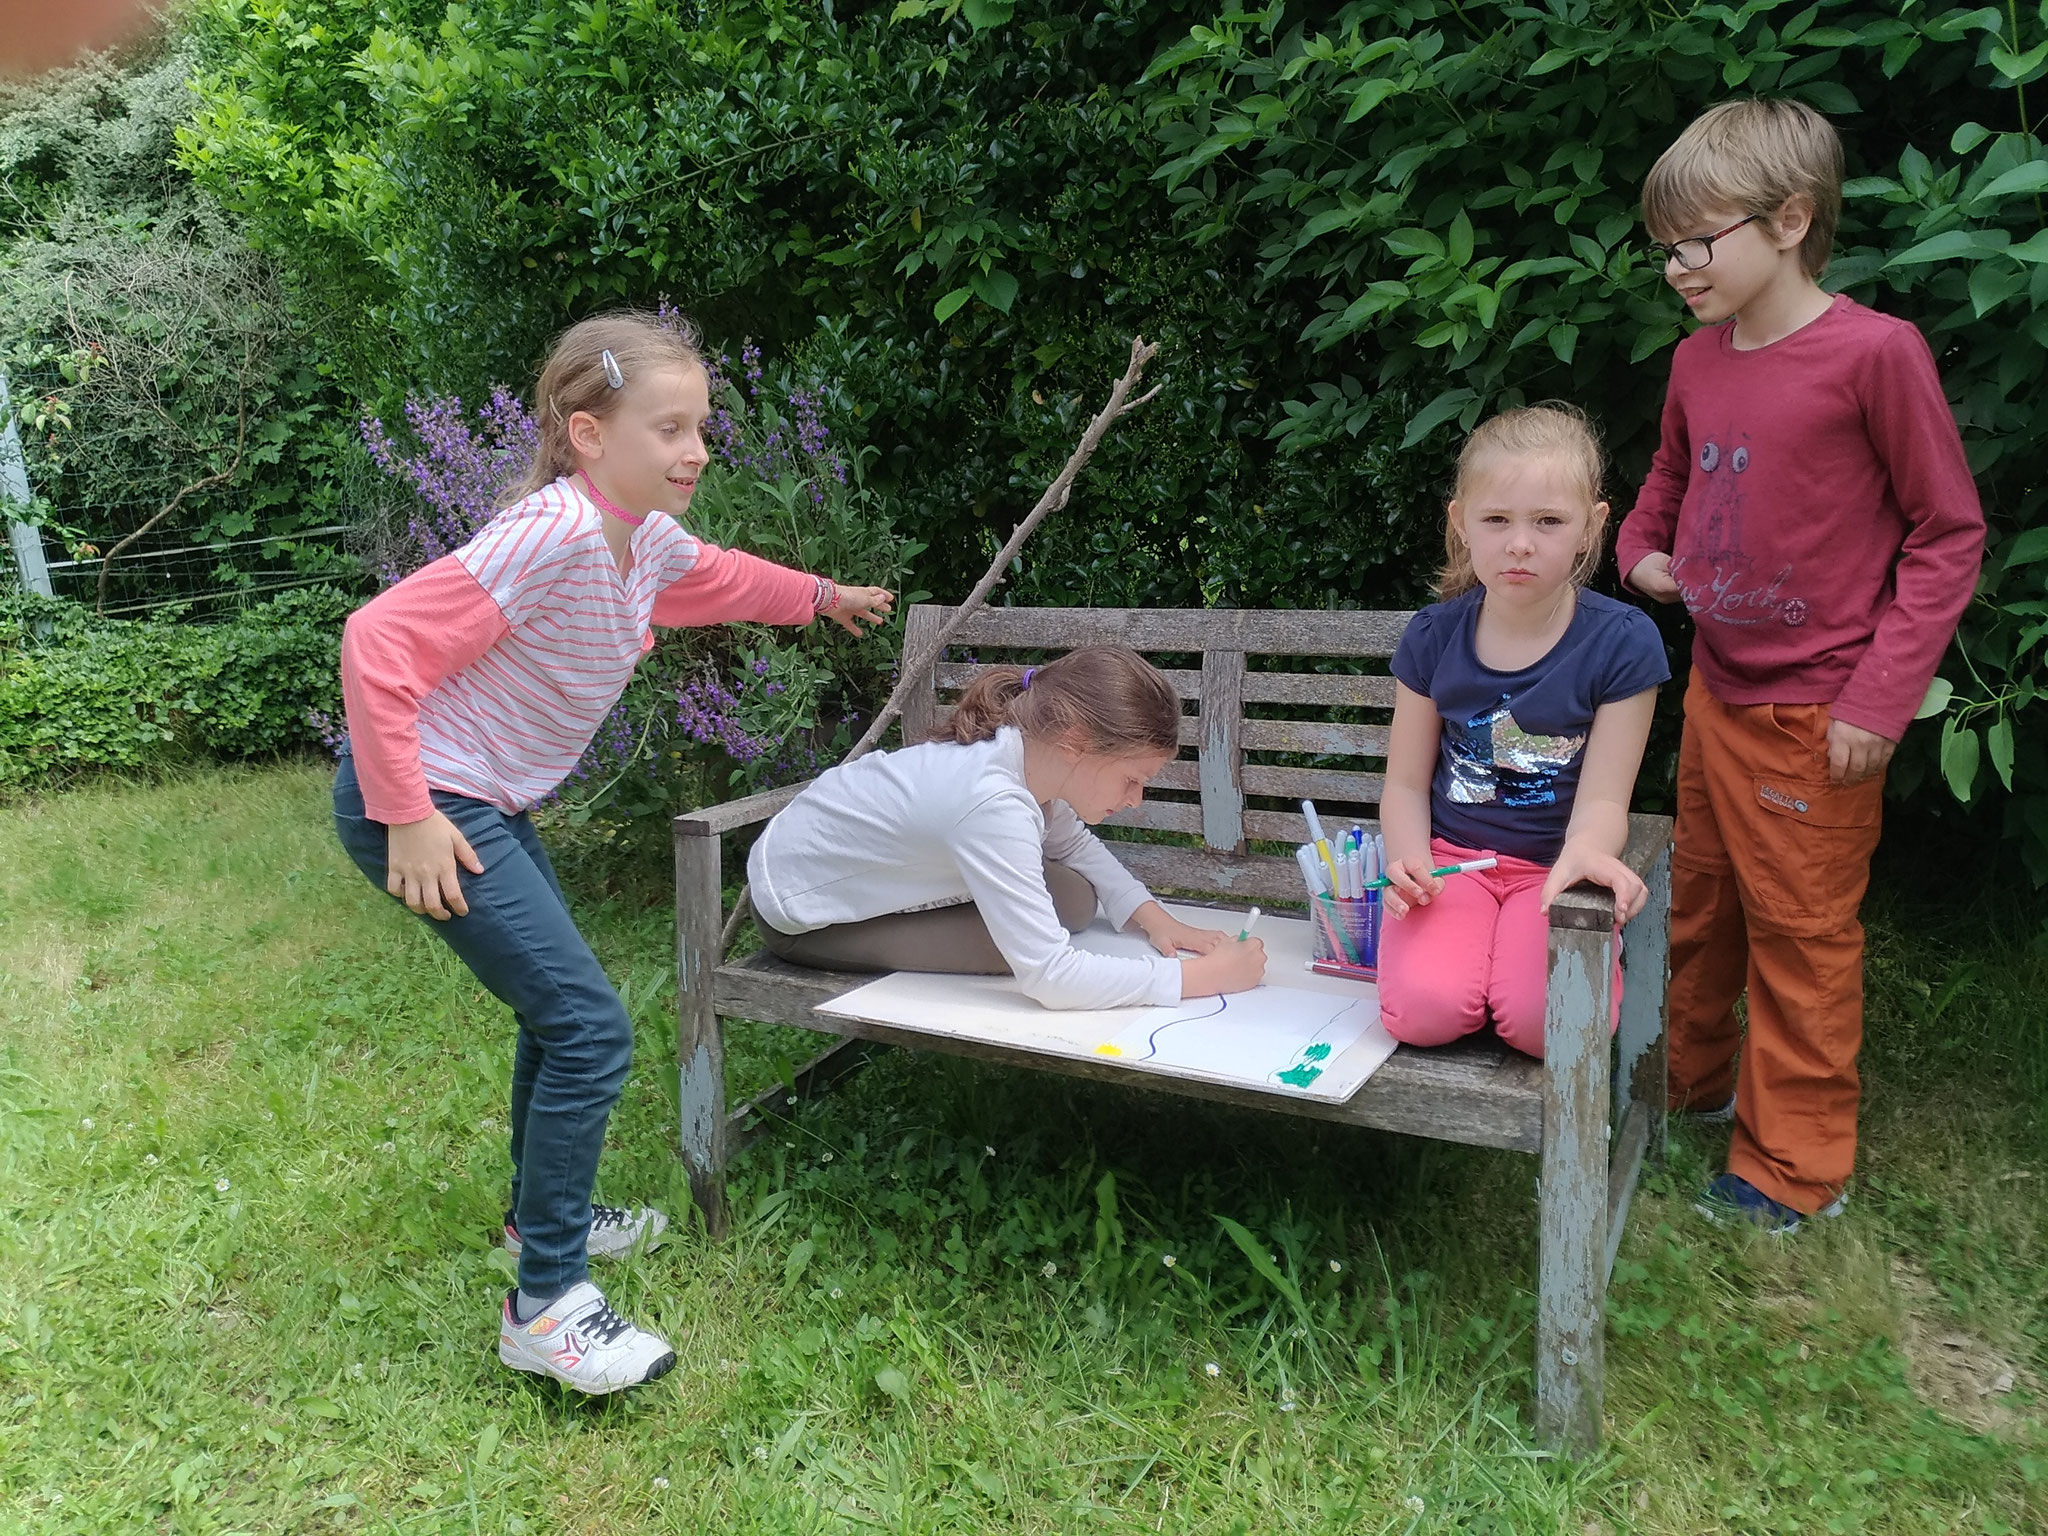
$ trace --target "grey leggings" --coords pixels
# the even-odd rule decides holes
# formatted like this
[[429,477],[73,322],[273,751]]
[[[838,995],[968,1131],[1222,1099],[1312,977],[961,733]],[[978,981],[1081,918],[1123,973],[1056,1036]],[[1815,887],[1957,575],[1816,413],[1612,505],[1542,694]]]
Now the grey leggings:
[[[892,914],[792,935],[781,933],[755,914],[765,947],[781,960],[812,968],[868,973],[911,971],[1003,976],[1012,973],[974,903]],[[1097,892],[1086,878],[1065,865],[1048,861],[1043,868],[1061,925],[1075,932],[1092,922],[1098,906]]]

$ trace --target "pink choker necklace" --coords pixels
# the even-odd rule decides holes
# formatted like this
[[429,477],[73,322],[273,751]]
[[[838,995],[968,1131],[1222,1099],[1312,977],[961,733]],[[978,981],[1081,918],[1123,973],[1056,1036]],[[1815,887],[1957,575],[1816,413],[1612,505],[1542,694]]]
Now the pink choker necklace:
[[601,510],[610,514],[630,526],[637,527],[646,522],[645,514],[637,516],[628,513],[605,497],[597,489],[587,473],[578,469],[577,474],[590,498]]

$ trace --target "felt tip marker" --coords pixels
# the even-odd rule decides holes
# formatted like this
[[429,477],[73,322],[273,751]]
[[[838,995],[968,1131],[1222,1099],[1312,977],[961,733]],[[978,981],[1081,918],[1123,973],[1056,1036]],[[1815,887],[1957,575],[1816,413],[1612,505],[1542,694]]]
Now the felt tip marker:
[[1255,906],[1250,909],[1243,928],[1237,937],[1239,941],[1244,941],[1249,937],[1261,914],[1260,909]]
[[[1453,875],[1480,871],[1496,867],[1498,861],[1494,858],[1484,858],[1458,863],[1434,869],[1429,872],[1432,877],[1445,877]],[[1392,883],[1389,877],[1383,876],[1369,883],[1368,888],[1375,889],[1385,888]]]

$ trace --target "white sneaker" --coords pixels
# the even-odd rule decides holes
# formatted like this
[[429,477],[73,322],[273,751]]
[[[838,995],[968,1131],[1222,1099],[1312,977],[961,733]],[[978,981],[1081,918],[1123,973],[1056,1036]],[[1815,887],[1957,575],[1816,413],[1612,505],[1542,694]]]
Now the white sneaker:
[[1738,1097],[1732,1093],[1726,1103],[1717,1107],[1689,1107],[1674,1113],[1686,1119],[1698,1124],[1725,1124],[1734,1122]]
[[508,1293],[501,1308],[500,1362],[515,1370],[547,1376],[589,1395],[605,1395],[656,1380],[673,1368],[677,1357],[665,1341],[630,1324],[612,1310],[600,1290],[586,1279],[524,1324],[517,1319],[513,1304],[517,1291]]
[[[645,1207],[628,1208],[593,1204],[591,1225],[587,1237],[587,1257],[591,1259],[609,1259],[622,1257],[647,1244],[667,1229],[669,1219],[657,1210]],[[515,1227],[508,1222],[504,1228],[504,1248],[515,1258],[521,1253],[523,1242]]]

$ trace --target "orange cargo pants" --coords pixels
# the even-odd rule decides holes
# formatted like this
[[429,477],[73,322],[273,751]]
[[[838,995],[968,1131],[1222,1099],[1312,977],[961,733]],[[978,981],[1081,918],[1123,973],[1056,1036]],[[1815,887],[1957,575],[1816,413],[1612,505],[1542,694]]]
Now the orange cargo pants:
[[[1857,1067],[1862,1031],[1864,932],[1858,916],[1881,826],[1882,776],[1845,788],[1828,784],[1825,704],[1726,705],[1713,697],[1694,670],[1685,699],[1673,865],[1670,995],[1670,1094],[1673,1108],[1718,1108],[1735,1092],[1736,1118],[1727,1167],[1774,1199],[1809,1215],[1839,1195],[1853,1167],[1860,1082]],[[1745,988],[1748,995],[1746,1044],[1734,1010]]]

